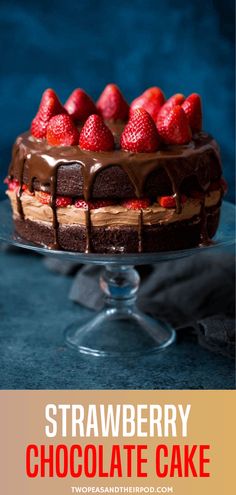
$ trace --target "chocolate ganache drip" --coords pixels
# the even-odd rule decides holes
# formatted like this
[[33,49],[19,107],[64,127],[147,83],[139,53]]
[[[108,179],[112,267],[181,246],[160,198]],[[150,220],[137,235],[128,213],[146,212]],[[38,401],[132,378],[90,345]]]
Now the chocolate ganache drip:
[[[83,178],[83,198],[88,202],[91,198],[94,181],[97,175],[103,170],[113,165],[120,167],[127,175],[132,184],[137,198],[143,197],[145,182],[150,174],[160,168],[164,168],[170,180],[176,201],[176,212],[181,214],[181,193],[180,188],[184,179],[195,175],[198,182],[204,192],[210,185],[210,160],[204,160],[204,155],[211,154],[218,163],[219,169],[221,171],[221,161],[217,143],[211,136],[203,132],[195,136],[188,145],[169,145],[162,149],[153,153],[137,153],[129,152],[119,149],[109,152],[94,152],[82,150],[77,146],[49,146],[45,140],[38,141],[27,132],[17,138],[13,150],[12,159],[9,170],[9,178],[17,177],[20,185],[17,195],[17,206],[19,215],[23,218],[23,211],[21,200],[23,181],[25,168],[27,168],[28,186],[30,191],[33,192],[35,179],[39,182],[42,190],[49,186],[51,197],[50,203],[53,213],[54,243],[51,247],[56,249],[60,248],[58,240],[58,226],[56,202],[58,170],[60,166],[80,164]],[[91,226],[89,206],[86,212],[86,252],[91,251],[90,234]],[[138,232],[139,238],[139,251],[142,251],[143,214],[141,209]],[[121,131],[120,123],[116,133],[116,127],[113,123],[112,130],[116,138]]]

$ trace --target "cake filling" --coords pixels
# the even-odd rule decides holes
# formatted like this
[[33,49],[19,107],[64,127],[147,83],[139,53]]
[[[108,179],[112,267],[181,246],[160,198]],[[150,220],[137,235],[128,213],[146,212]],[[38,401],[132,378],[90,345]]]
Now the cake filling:
[[[181,213],[177,213],[175,208],[165,208],[156,202],[146,208],[140,209],[129,209],[119,204],[90,209],[90,221],[92,226],[99,227],[106,227],[130,225],[138,227],[140,220],[140,213],[142,210],[142,221],[143,225],[154,225],[160,223],[170,223],[182,221],[190,219],[195,216],[200,215],[203,202],[201,198],[187,198],[183,204]],[[37,197],[39,193],[36,192],[35,195],[31,195],[27,192],[23,192],[21,198],[23,213],[25,218],[33,221],[53,223],[53,214],[51,206],[41,203]],[[57,207],[57,219],[59,224],[66,225],[77,225],[86,226],[87,208],[78,208],[73,204],[63,207]],[[221,191],[218,189],[210,192],[204,195],[204,205],[206,209],[217,205],[221,198]],[[11,201],[15,218],[19,215],[17,207],[17,195],[15,191],[8,190],[7,193]]]

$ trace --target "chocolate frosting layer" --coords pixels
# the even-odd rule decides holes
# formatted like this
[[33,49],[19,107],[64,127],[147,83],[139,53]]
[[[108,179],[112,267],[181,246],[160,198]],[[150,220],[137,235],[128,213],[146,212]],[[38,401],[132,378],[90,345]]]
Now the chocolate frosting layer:
[[[187,145],[166,146],[162,149],[154,153],[134,153],[125,151],[118,148],[110,152],[93,152],[82,150],[77,146],[64,147],[66,146],[54,147],[47,144],[46,140],[38,141],[27,132],[18,137],[13,149],[12,161],[9,170],[9,176],[17,178],[21,184],[17,195],[18,211],[23,217],[21,202],[22,187],[23,183],[27,183],[31,191],[38,188],[49,191],[51,195],[51,205],[53,212],[53,224],[55,232],[55,248],[57,244],[57,232],[58,224],[55,203],[57,194],[61,192],[58,188],[60,170],[71,172],[75,169],[79,172],[76,193],[68,190],[67,195],[83,195],[86,201],[94,197],[95,183],[99,184],[100,196],[102,192],[102,181],[98,179],[107,172],[120,170],[128,180],[128,194],[132,193],[139,198],[146,194],[147,183],[149,183],[149,190],[160,178],[163,170],[171,185],[171,193],[176,195],[176,212],[181,213],[181,187],[184,182],[194,177],[202,190],[207,190],[211,181],[221,175],[221,163],[218,145],[211,136],[203,132],[195,135],[192,141]],[[87,251],[89,251],[90,214],[88,209],[87,218]],[[112,130],[117,141],[122,128],[113,124]],[[142,210],[140,216],[140,250],[142,250]],[[161,191],[152,191],[157,195]]]

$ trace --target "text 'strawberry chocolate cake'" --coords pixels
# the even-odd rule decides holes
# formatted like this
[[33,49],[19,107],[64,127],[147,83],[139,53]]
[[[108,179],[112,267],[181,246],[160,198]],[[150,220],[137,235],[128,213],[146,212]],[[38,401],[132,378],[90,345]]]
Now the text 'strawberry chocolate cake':
[[11,201],[16,232],[25,239],[50,248],[82,252],[112,253],[165,251],[192,247],[209,242],[214,235],[218,226],[221,202],[225,189],[218,146],[211,136],[202,131],[202,116],[200,95],[193,94],[186,98],[181,94],[176,94],[167,100],[162,91],[156,87],[150,88],[128,105],[117,86],[110,83],[102,93],[96,105],[82,89],[75,89],[63,107],[53,90],[49,89],[44,92],[39,109],[31,125],[31,130],[20,135],[16,140],[7,180],[8,188],[7,193]]

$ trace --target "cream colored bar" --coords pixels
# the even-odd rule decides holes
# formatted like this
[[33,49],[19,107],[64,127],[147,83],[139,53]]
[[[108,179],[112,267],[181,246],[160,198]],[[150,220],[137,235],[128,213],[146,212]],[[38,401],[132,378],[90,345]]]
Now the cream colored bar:
[[[189,219],[196,215],[199,215],[201,208],[201,203],[199,199],[188,199],[183,205],[181,214],[177,214],[174,208],[162,208],[159,204],[155,203],[150,207],[143,209],[143,225],[154,225],[160,223],[169,223],[181,221]],[[91,224],[96,227],[109,226],[119,226],[126,225],[139,226],[139,221],[140,211],[128,209],[120,205],[115,205],[91,210]],[[23,210],[25,218],[34,221],[52,224],[53,218],[53,214],[50,206],[41,204],[37,199],[37,195],[31,196],[25,192],[21,196]],[[66,225],[79,225],[86,226],[85,210],[72,205],[62,208],[57,208],[57,216],[59,224]],[[211,207],[217,205],[221,196],[220,190],[210,192],[205,197],[205,207]],[[18,217],[16,197],[15,192],[7,191],[12,206],[14,217]]]

